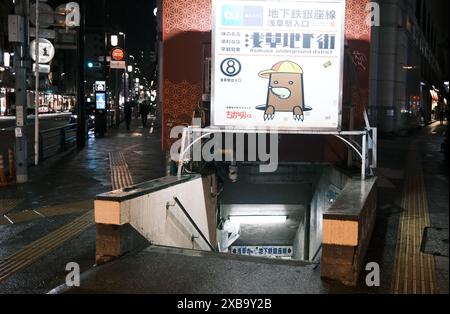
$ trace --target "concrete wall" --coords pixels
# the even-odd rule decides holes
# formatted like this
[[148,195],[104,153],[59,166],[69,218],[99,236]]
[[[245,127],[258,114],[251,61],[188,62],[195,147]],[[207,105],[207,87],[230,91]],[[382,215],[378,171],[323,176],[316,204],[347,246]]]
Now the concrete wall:
[[352,286],[356,286],[360,275],[368,246],[370,242],[375,223],[377,202],[377,178],[373,178],[363,181],[356,179],[350,181],[342,192],[340,196],[336,201],[323,215],[323,230],[322,239],[323,247],[321,259],[321,277],[339,281],[344,284]]
[[[208,223],[207,211],[203,188],[203,179],[198,179],[124,202],[123,209],[129,213],[129,222],[136,230],[153,244],[178,247],[209,250],[208,246],[199,236],[197,232],[177,205],[166,208],[166,203],[175,204],[172,197],[177,197],[180,201],[206,237],[211,241],[210,234],[215,234],[215,230],[210,230]],[[191,239],[193,235],[199,237],[194,242]]]
[[[323,173],[317,177],[319,178],[314,187],[314,193],[311,200],[310,206],[309,225],[310,223],[309,238],[309,252],[306,257],[304,253],[305,237],[305,230],[306,220],[300,223],[294,242],[294,258],[304,260],[307,256],[310,261],[318,251],[322,243],[322,231],[323,213],[327,211],[332,204],[330,200],[333,196],[337,196],[344,188],[350,178],[336,168],[331,166],[324,166],[322,172]],[[307,219],[308,215],[307,215],[302,218]]]
[[215,175],[199,177],[180,183],[176,183],[155,191],[151,190],[147,193],[121,200],[113,199],[114,192],[110,192],[112,199],[108,200],[105,196],[95,201],[95,220],[97,224],[116,226],[122,226],[129,224],[141,235],[152,244],[157,245],[196,249],[210,250],[209,246],[204,241],[175,202],[173,197],[177,197],[202,232],[212,245],[216,245],[216,209],[215,198],[211,197],[215,190]]

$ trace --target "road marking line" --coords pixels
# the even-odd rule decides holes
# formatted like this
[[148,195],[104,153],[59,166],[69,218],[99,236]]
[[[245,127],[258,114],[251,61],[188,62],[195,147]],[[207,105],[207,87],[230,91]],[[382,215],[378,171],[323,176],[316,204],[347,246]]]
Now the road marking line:
[[47,247],[56,241],[57,241],[67,233],[77,229],[79,226],[84,224],[83,221],[76,220],[71,223],[33,242],[33,246],[25,249],[21,249],[12,255],[4,259],[0,259],[1,263],[0,270],[3,270],[9,263],[9,261],[17,260],[18,259],[22,259],[28,256],[31,256],[42,247]]
[[405,179],[402,195],[401,205],[403,210],[400,214],[394,265],[394,271],[391,288],[394,293],[437,293],[434,257],[420,252],[422,236],[424,228],[430,226],[430,220],[426,195],[426,190],[420,156],[416,152],[412,152],[406,166],[408,174]]
[[76,236],[94,224],[93,212],[91,209],[90,211],[64,226],[29,244],[18,251],[5,258],[0,258],[0,281],[4,280],[12,275],[37,261],[41,257],[46,255],[55,249],[59,247],[68,240]]
[[57,239],[37,245],[35,244],[33,248],[9,258],[2,263],[0,270],[0,281],[4,273],[5,278],[10,275],[13,270],[20,270],[22,265],[29,265],[42,256],[54,249],[58,247],[64,242],[72,237],[72,234],[76,234],[86,229],[86,227],[83,223],[75,227],[69,232],[63,234],[59,234]]
[[8,220],[11,224],[14,224],[14,222],[9,218],[8,217],[6,214],[2,216],[4,217],[4,218]]
[[33,210],[33,212],[34,212],[40,216],[44,218],[45,218],[47,217],[36,210]]

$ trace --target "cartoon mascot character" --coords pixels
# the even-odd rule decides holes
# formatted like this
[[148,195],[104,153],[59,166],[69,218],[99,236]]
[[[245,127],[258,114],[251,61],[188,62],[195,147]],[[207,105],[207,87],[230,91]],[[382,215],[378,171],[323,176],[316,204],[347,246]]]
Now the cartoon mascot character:
[[259,76],[265,79],[269,79],[266,104],[257,109],[264,109],[264,121],[273,120],[276,112],[291,112],[295,121],[304,121],[304,112],[312,109],[307,107],[306,107],[304,103],[303,72],[302,68],[297,63],[290,61],[283,61],[275,64],[271,69],[259,72]]

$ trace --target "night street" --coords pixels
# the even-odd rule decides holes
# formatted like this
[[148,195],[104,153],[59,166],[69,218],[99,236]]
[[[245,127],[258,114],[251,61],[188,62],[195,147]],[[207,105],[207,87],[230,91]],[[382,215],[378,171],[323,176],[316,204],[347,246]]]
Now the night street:
[[[161,307],[175,311],[262,310],[281,313],[286,306],[304,304],[297,295],[353,295],[365,305],[362,295],[449,295],[449,131],[450,68],[448,0],[300,0],[196,0],[132,0],[125,4],[103,0],[67,2],[60,0],[0,0],[0,295],[57,295],[55,302],[68,295],[107,294],[157,295],[142,300],[147,308]],[[404,307],[431,303],[424,299],[396,299]],[[108,311],[109,302],[98,301],[102,311]],[[378,309],[386,303],[371,301]],[[363,308],[351,303],[355,311]],[[437,307],[442,299],[433,299]]]

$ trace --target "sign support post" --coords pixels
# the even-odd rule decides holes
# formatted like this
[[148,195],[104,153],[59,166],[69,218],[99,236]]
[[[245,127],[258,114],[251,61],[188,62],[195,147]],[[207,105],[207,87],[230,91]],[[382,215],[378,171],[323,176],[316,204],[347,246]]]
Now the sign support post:
[[39,50],[39,0],[35,3],[36,14],[35,12],[36,17],[35,28],[36,26],[35,39],[36,40],[35,49],[36,62],[35,71],[35,136],[34,151],[35,155],[34,162],[36,166],[39,164],[39,62],[40,64]]
[[84,100],[85,102],[85,92],[84,73],[85,69],[84,60],[84,42],[85,20],[85,5],[84,0],[80,0],[79,2],[81,18],[80,25],[78,32],[77,54],[79,67],[77,81],[78,81],[77,88],[77,147],[82,149],[85,145],[86,141],[86,110]]
[[26,52],[28,51],[27,44],[27,31],[28,1],[26,0],[15,1],[15,14],[21,16],[20,23],[23,24],[19,28],[23,34],[20,36],[20,41],[17,41],[14,48],[14,62],[16,77],[15,83],[16,128],[15,149],[16,183],[26,183],[28,180],[28,161],[27,138],[27,106],[26,83],[26,66],[25,61],[27,58]]

